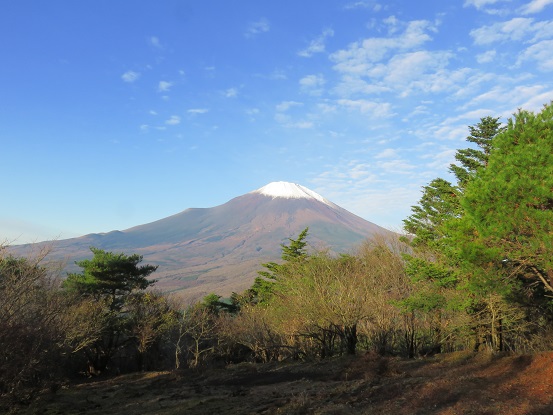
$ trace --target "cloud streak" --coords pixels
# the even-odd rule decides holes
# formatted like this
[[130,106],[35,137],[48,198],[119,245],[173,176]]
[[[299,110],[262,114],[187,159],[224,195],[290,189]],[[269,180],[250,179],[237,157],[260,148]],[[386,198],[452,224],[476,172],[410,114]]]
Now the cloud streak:
[[132,83],[136,81],[140,78],[140,73],[133,71],[126,71],[121,77],[123,81],[128,83]]
[[268,20],[264,18],[262,18],[254,22],[250,23],[245,33],[246,38],[251,38],[263,33],[269,32],[270,28],[270,24]]
[[315,54],[325,52],[325,42],[327,38],[334,36],[334,30],[330,29],[325,29],[321,35],[311,41],[308,46],[304,49],[298,52],[298,55],[302,57],[309,58]]

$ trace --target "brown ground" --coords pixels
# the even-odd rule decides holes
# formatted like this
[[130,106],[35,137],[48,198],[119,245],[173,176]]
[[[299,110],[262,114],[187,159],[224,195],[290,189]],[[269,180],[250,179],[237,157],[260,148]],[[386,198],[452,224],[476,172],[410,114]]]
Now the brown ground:
[[534,355],[514,356],[455,353],[417,360],[404,360],[393,358],[382,358],[369,354],[312,363],[240,364],[202,372],[152,373],[125,375],[105,380],[95,380],[62,388],[55,394],[46,394],[37,403],[16,412],[27,414],[125,414],[191,414],[315,414],[448,415],[459,414],[546,415],[553,414],[553,351]]

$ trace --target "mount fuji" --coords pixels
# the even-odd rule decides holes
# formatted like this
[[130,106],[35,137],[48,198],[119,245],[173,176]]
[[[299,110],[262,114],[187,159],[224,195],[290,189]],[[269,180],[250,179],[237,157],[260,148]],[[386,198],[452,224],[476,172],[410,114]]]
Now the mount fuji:
[[[164,291],[174,291],[190,299],[197,299],[210,292],[227,295],[234,291],[239,293],[249,287],[264,262],[279,260],[281,251],[280,243],[288,243],[288,238],[295,238],[304,228],[309,227],[307,242],[312,249],[326,249],[336,252],[348,252],[364,240],[377,234],[393,233],[351,213],[304,186],[286,182],[273,182],[261,188],[233,199],[224,204],[210,208],[191,208],[169,217],[121,231],[86,235],[81,237],[51,242],[51,259],[63,259],[67,261],[67,271],[79,271],[73,261],[91,257],[90,246],[116,252],[137,253],[143,256],[143,262],[159,266],[153,277],[158,280],[156,286]],[[13,246],[16,252],[22,252],[32,245]]]

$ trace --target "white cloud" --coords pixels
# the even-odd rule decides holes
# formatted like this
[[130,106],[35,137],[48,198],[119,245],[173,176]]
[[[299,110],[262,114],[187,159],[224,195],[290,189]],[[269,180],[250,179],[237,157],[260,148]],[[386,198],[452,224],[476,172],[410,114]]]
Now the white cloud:
[[482,64],[484,63],[488,63],[493,62],[495,58],[497,54],[498,53],[494,50],[490,50],[483,53],[479,54],[476,55],[476,59],[478,63]]
[[389,158],[397,157],[397,152],[396,150],[391,148],[387,148],[379,153],[375,156],[374,156],[376,159]]
[[541,71],[548,72],[553,71],[553,40],[545,40],[531,46],[524,51],[520,54],[518,59],[517,64],[520,64],[525,61],[536,61],[538,67]]
[[529,14],[538,13],[542,11],[546,6],[553,4],[553,0],[532,0],[531,2],[524,6],[523,6],[521,10],[522,14]]
[[322,102],[324,103],[319,103],[318,102],[317,107],[323,114],[327,114],[335,112],[337,108],[336,105],[332,105],[327,103]]
[[507,3],[511,2],[513,0],[465,0],[464,7],[474,6],[477,10],[482,11],[488,14],[495,15],[508,15],[511,11],[507,4],[500,8],[489,7],[496,4],[499,6],[499,3]]
[[159,114],[154,110],[150,110],[149,113],[150,115],[154,115],[154,116]]
[[[436,151],[430,154],[428,158],[430,161],[426,163],[426,167],[430,169],[437,170],[446,171],[449,169],[450,165],[456,163],[455,154],[457,153],[457,149],[444,149],[446,150]],[[461,133],[463,138],[467,136],[466,127],[463,134],[461,131],[457,131],[455,135],[461,137]]]
[[544,103],[551,102],[553,95],[553,89],[548,90],[544,90],[540,93],[533,95],[528,95],[527,99],[515,108],[514,107],[509,111],[509,115],[515,113],[518,108],[523,108],[523,109],[536,112],[542,110]]
[[411,174],[411,173],[415,168],[415,166],[402,159],[393,159],[395,160],[377,162],[376,166],[381,170],[381,172],[387,175],[407,174]]
[[303,106],[303,103],[294,101],[284,101],[282,102],[276,106],[276,110],[279,112],[284,112],[293,107]]
[[373,81],[369,82],[354,75],[344,75],[338,85],[334,88],[334,92],[343,97],[348,97],[354,94],[379,94],[392,91],[394,86],[387,86],[382,84],[378,84]]
[[501,1],[506,1],[504,0],[466,0],[463,6],[466,7],[473,6],[478,9],[482,9],[483,7],[497,3]]
[[246,31],[245,36],[248,37],[253,37],[257,35],[258,34],[268,32],[270,29],[270,25],[267,19],[263,18],[261,18],[261,19],[255,22],[250,23]]
[[363,8],[367,9],[371,9],[376,12],[381,10],[383,7],[382,5],[373,0],[366,0],[364,1],[358,1],[351,3],[346,4],[344,7],[345,9],[350,10]]
[[279,70],[275,70],[269,75],[269,79],[276,80],[284,80],[288,79],[286,75],[283,71]]
[[158,37],[154,36],[151,36],[148,40],[149,44],[154,47],[160,49],[162,49],[162,46],[160,42]]
[[[402,170],[402,186],[386,181],[380,166],[357,160],[349,160],[337,163],[327,170],[319,174],[310,181],[314,184],[314,190],[325,197],[352,212],[372,222],[396,231],[400,230],[402,226],[401,220],[409,215],[409,206],[413,206],[420,197],[420,189],[423,184],[409,180],[413,173],[412,169],[406,164],[407,171]],[[400,162],[394,167],[391,163],[389,167],[393,169],[399,168]]]
[[360,112],[364,114],[370,113],[374,117],[383,118],[392,116],[391,109],[391,105],[388,103],[379,103],[361,99],[358,100],[344,99],[337,100],[337,104],[349,110],[355,110]]
[[180,116],[174,115],[172,115],[169,119],[165,121],[165,124],[170,125],[177,125],[181,123],[181,119]]
[[542,37],[548,32],[553,30],[548,24],[543,22],[535,23],[533,18],[527,18],[517,17],[508,21],[495,23],[494,24],[475,29],[470,32],[470,36],[474,39],[474,43],[478,45],[485,45],[493,43],[509,41],[523,41],[534,33],[536,37]]
[[299,81],[300,86],[301,90],[308,93],[312,95],[321,95],[323,91],[322,87],[323,87],[326,82],[323,75],[320,74],[314,75],[315,74],[306,76]]
[[249,120],[252,122],[256,121],[256,117],[259,113],[260,115],[260,110],[257,108],[251,108],[245,110],[245,114],[249,116]]
[[381,61],[389,55],[396,51],[406,51],[418,47],[432,39],[428,33],[435,30],[434,25],[428,21],[420,20],[401,24],[406,28],[402,33],[394,37],[379,37],[370,38],[350,44],[347,49],[340,50],[330,55],[330,59],[335,63],[334,69],[341,73],[359,75],[363,75],[373,68],[374,64]]
[[397,55],[392,58],[387,65],[378,66],[373,69],[375,76],[384,78],[387,84],[398,84],[405,85],[416,79],[420,79],[423,74],[428,73],[436,73],[436,71],[447,66],[449,60],[453,55],[449,52],[416,51]]
[[321,53],[325,51],[325,41],[327,37],[331,37],[334,35],[334,31],[331,29],[325,29],[322,34],[315,39],[311,41],[309,45],[304,49],[298,52],[298,55],[302,57],[310,57],[317,53]]
[[288,123],[287,122],[286,127],[293,128],[304,129],[308,129],[313,128],[314,125],[313,122],[309,121],[297,121],[299,122]]
[[161,92],[165,92],[169,91],[173,84],[172,82],[162,81],[160,81],[158,85],[158,91]]
[[196,114],[204,114],[210,111],[208,110],[210,109],[202,108],[192,108],[194,109],[189,109],[188,108],[187,113],[195,115]]
[[225,91],[224,92],[224,96],[228,98],[233,98],[237,96],[238,92],[237,88],[230,88]]
[[276,112],[274,116],[274,120],[285,127],[289,128],[293,128],[306,129],[314,127],[314,123],[309,120],[293,120],[292,116],[287,112],[292,108],[297,107],[301,107],[305,104],[295,101],[284,101],[275,106]]
[[320,75],[309,75],[299,80],[300,86],[308,88],[317,87],[324,85],[325,81],[323,76],[319,74]]
[[413,52],[396,53],[388,61],[378,62],[364,62],[364,73],[344,73],[334,91],[343,97],[347,97],[358,94],[378,94],[395,91],[399,96],[404,97],[409,95],[416,91],[421,91],[427,93],[435,93],[447,91],[454,92],[463,86],[469,76],[473,71],[467,68],[460,68],[452,71],[447,68],[451,59],[455,56],[451,51],[433,51],[420,50]]
[[124,82],[126,82],[130,83],[134,82],[140,78],[140,73],[132,71],[126,71],[121,77]]

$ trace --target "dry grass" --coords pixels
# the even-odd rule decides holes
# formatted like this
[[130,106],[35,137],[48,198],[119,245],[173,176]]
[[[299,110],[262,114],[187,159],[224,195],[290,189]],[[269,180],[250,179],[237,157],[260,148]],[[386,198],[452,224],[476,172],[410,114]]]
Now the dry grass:
[[241,364],[218,370],[149,373],[126,375],[111,379],[91,381],[63,388],[54,394],[47,393],[31,407],[13,408],[14,412],[25,414],[129,414],[153,414],[168,415],[185,413],[193,415],[218,413],[231,414],[315,414],[448,415],[461,414],[544,415],[553,413],[553,353],[544,353],[528,356],[492,355],[465,353],[454,353],[421,360],[404,360],[380,357],[368,354],[319,362],[263,365]]

